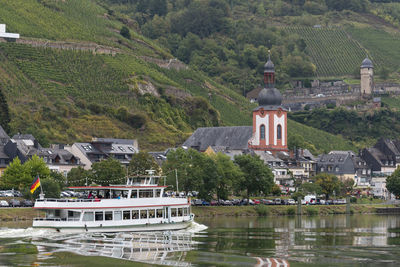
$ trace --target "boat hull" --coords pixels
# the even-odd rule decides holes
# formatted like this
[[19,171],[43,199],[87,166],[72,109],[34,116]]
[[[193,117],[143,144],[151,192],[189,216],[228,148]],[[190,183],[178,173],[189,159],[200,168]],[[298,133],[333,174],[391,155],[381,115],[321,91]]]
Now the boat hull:
[[133,232],[154,231],[158,231],[179,230],[184,229],[190,226],[193,220],[188,220],[190,221],[167,223],[149,224],[144,224],[128,225],[130,224],[122,225],[88,225],[81,222],[74,223],[66,225],[61,222],[53,222],[49,225],[42,221],[34,221],[32,227],[37,228],[44,229],[57,232],[68,233],[82,233],[91,232],[102,233],[125,232]]

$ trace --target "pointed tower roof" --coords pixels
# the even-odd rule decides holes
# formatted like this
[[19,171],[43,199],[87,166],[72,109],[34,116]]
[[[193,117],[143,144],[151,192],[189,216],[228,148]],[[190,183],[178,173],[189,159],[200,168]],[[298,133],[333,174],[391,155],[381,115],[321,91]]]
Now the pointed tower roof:
[[264,67],[264,73],[268,72],[267,73],[275,72],[274,69],[274,65],[272,61],[271,62],[270,54],[270,50],[268,50],[268,60],[265,64]]
[[364,60],[363,60],[360,68],[373,68],[373,64],[372,61],[368,58],[368,54]]

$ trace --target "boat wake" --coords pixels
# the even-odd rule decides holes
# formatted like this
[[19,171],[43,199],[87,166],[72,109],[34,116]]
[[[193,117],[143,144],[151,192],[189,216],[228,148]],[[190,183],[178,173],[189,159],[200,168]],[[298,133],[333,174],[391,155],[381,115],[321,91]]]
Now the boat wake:
[[28,228],[0,228],[0,238],[16,238],[35,237],[41,237],[48,236],[50,232],[49,230],[43,229],[35,229],[30,227]]
[[208,227],[206,225],[200,224],[194,221],[193,221],[188,228],[187,227],[184,231],[191,233],[195,233],[203,231],[207,229]]

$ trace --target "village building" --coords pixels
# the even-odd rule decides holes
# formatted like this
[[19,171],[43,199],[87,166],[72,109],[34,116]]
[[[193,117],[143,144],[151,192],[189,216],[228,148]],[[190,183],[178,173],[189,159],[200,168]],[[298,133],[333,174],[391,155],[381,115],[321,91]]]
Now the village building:
[[366,148],[362,149],[360,153],[361,158],[366,161],[369,166],[371,166],[372,171],[375,176],[379,176],[388,175],[392,174],[396,169],[400,163],[400,140],[393,140],[384,138],[380,138],[374,147]]
[[118,160],[123,166],[128,166],[134,154],[139,152],[139,149],[137,140],[131,139],[98,138],[93,138],[91,142],[81,143],[75,143],[71,146],[65,146],[64,148],[80,159],[84,165],[84,169],[91,169],[93,163],[112,157]]
[[354,152],[350,151],[331,151],[330,153],[321,155],[319,156],[317,166],[317,173],[326,173],[331,174],[336,176],[343,181],[347,179],[353,179],[356,185],[357,182],[367,182],[371,176],[371,169],[364,160],[360,157],[356,156]]

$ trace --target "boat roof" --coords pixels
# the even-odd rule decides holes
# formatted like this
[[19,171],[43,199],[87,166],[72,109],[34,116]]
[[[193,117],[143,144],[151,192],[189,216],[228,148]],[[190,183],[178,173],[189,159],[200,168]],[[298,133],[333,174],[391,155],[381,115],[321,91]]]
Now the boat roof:
[[112,185],[108,186],[78,186],[68,187],[69,189],[74,190],[83,190],[87,189],[92,190],[111,189],[119,189],[123,190],[130,189],[136,188],[134,189],[141,188],[153,188],[151,189],[158,188],[165,188],[168,186],[151,185],[147,185],[143,186],[139,185],[140,186],[128,185]]

